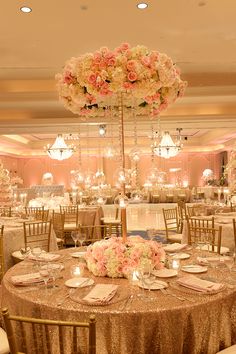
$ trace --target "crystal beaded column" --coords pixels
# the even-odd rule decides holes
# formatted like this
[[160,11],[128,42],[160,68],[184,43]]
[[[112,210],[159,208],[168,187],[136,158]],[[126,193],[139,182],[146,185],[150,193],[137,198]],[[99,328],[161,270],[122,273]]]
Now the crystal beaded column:
[[[120,93],[118,97],[119,115],[119,124],[120,144],[120,152],[121,164],[124,174],[125,172],[125,158],[124,139],[124,119],[123,100],[122,93]],[[127,239],[127,227],[126,208],[122,206],[121,211],[122,235],[123,241],[125,243]],[[125,197],[125,180],[124,180],[121,187],[123,196]]]

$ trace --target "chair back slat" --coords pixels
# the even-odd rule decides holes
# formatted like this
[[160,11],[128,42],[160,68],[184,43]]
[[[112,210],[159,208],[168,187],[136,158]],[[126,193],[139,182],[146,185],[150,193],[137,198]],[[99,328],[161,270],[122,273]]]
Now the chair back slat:
[[[34,354],[51,354],[55,353],[60,354],[66,354],[68,351],[72,353],[80,353],[81,345],[88,349],[82,353],[92,354],[96,354],[96,322],[94,316],[90,316],[89,321],[85,322],[59,321],[16,316],[9,315],[8,309],[4,308],[2,311],[4,322],[8,338],[11,354],[23,354],[27,353]],[[79,337],[78,329],[85,331],[82,337],[82,331]],[[86,338],[86,333],[87,335],[87,341]]]
[[0,281],[1,281],[4,274],[5,267],[4,262],[4,257],[3,242],[3,238],[4,226],[3,224],[0,228]]

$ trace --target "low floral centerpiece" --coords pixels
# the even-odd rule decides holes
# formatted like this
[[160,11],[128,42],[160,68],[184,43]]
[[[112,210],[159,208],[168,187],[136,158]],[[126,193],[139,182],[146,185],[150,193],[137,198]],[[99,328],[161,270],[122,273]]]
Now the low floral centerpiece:
[[88,247],[85,257],[88,269],[96,276],[106,276],[114,278],[121,277],[126,277],[129,271],[135,268],[141,267],[150,261],[156,269],[160,269],[164,267],[165,257],[165,252],[162,247],[162,245],[154,241],[148,241],[143,239],[139,236],[135,237],[128,237],[126,243],[124,243],[122,237],[113,237],[107,240],[98,241]]

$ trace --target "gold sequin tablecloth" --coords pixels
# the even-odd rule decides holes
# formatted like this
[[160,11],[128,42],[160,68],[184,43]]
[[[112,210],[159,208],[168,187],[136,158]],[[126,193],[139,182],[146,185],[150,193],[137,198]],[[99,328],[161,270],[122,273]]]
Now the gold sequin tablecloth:
[[[70,271],[70,266],[77,263],[78,259],[69,256],[75,249],[70,249],[59,251],[62,255],[61,259],[66,269],[62,271],[63,279],[58,279],[56,283],[59,287],[47,293],[42,285],[37,288],[15,287],[8,280],[13,275],[28,273],[33,262],[25,261],[16,265],[5,274],[2,285],[3,306],[7,306],[12,314],[62,320],[88,320],[90,314],[95,314],[97,323],[97,354],[214,354],[220,349],[227,347],[236,342],[236,289],[227,288],[218,294],[206,295],[199,294],[189,290],[183,291],[170,285],[177,279],[171,277],[169,287],[172,293],[189,298],[191,301],[181,301],[171,296],[166,295],[159,291],[152,291],[153,301],[146,302],[139,298],[135,298],[128,309],[120,310],[120,303],[111,304],[106,306],[91,306],[83,305],[68,298],[60,307],[56,304],[67,294],[69,289],[64,284],[67,279],[71,278]],[[87,271],[86,275],[94,279],[96,283],[111,283],[120,285],[125,290],[129,291],[129,285],[127,279],[96,278]]]

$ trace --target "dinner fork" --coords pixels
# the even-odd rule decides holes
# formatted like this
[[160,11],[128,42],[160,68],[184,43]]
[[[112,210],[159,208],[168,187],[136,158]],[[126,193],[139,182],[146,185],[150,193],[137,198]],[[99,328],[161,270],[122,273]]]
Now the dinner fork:
[[169,290],[162,288],[160,289],[163,294],[168,295],[180,300],[181,301],[185,301],[185,298],[179,296],[175,294],[170,292]]

